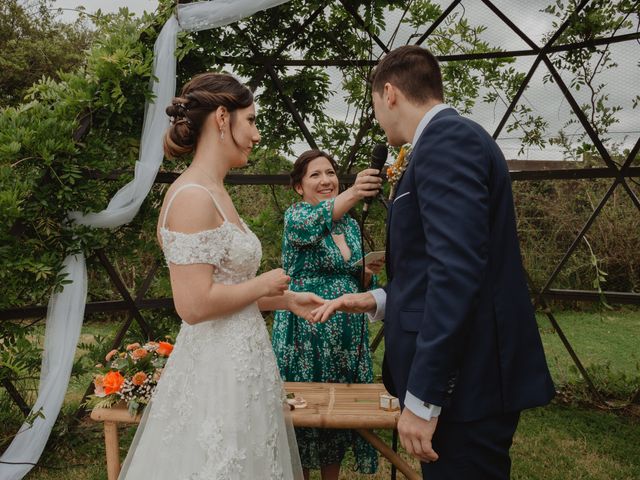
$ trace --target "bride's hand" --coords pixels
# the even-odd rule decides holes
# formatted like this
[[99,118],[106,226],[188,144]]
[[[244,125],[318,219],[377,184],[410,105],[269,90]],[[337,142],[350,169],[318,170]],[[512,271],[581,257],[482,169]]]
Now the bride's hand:
[[313,319],[312,311],[325,303],[325,301],[320,297],[312,293],[306,292],[290,292],[290,297],[288,305],[290,311],[296,315],[306,320],[311,322]]
[[282,296],[288,288],[290,280],[290,276],[286,275],[283,269],[277,268],[264,273],[260,275],[256,278],[264,289],[263,296]]

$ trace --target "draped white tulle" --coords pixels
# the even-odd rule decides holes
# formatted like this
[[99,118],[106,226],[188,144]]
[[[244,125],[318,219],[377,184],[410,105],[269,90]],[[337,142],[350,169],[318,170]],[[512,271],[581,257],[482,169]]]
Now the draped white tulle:
[[[155,100],[146,104],[139,159],[136,163],[134,179],[115,194],[105,210],[85,215],[77,212],[70,213],[70,217],[78,223],[99,228],[112,228],[131,222],[150,190],[163,158],[162,137],[169,123],[164,110],[174,95],[176,84],[176,62],[175,53],[177,33],[181,30],[196,31],[223,26],[258,12],[286,2],[287,0],[214,0],[178,6],[177,17],[173,16],[166,22],[154,46],[153,79],[149,85]],[[41,409],[46,419],[37,418],[32,427],[25,423],[0,460],[0,480],[21,480],[39,459],[61,407],[68,384],[76,346],[83,320],[87,286],[85,261],[82,255],[65,258],[64,265],[72,283],[68,284],[61,293],[51,295],[47,315],[41,379],[34,411]]]

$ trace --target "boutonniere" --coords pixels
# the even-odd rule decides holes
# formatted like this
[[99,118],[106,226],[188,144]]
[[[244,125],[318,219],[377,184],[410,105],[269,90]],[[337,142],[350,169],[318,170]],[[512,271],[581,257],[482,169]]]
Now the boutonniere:
[[403,146],[401,148],[397,158],[393,165],[387,168],[387,178],[391,186],[389,198],[391,199],[393,197],[397,183],[401,177],[408,164],[407,153],[407,149]]

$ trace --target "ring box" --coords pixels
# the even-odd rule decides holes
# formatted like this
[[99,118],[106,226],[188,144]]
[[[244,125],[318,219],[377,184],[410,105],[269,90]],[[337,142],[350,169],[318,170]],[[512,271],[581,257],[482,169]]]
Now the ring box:
[[399,400],[398,398],[391,395],[387,393],[381,393],[379,396],[379,408],[386,411],[395,411],[400,409]]

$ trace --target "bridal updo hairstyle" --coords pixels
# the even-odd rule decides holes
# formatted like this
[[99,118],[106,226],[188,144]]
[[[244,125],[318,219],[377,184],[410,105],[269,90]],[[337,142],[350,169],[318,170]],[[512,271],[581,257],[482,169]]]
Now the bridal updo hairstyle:
[[241,83],[233,76],[225,73],[208,72],[197,75],[184,85],[180,96],[173,99],[171,104],[165,109],[171,120],[171,124],[165,134],[164,141],[164,152],[169,159],[192,153],[195,149],[198,139],[207,116],[221,106],[225,107],[230,113],[230,121],[231,137],[235,143],[233,135],[234,110],[250,107],[255,102],[251,90]]
[[319,157],[326,158],[332,166],[337,175],[338,171],[338,164],[332,156],[322,150],[316,149],[311,149],[304,152],[298,157],[294,163],[292,171],[290,173],[290,186],[295,190],[296,187],[301,184],[304,177],[306,175],[309,163]]

